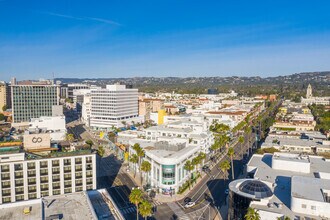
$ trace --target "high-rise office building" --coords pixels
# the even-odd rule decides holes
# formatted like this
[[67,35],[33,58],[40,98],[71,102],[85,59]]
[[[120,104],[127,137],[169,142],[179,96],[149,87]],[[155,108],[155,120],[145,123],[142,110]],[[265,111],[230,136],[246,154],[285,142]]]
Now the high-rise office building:
[[106,88],[101,88],[91,89],[91,111],[90,126],[96,128],[104,128],[102,129],[110,128],[113,126],[118,127],[122,127],[125,123],[129,124],[133,121],[136,122],[140,122],[142,117],[139,117],[138,112],[138,89],[134,89],[128,88],[124,85],[107,85]]
[[52,116],[52,107],[59,104],[59,85],[55,85],[52,81],[26,81],[16,82],[16,79],[14,78],[11,83],[12,105],[13,122],[13,126],[23,126],[27,125],[31,118],[38,118],[42,116]]

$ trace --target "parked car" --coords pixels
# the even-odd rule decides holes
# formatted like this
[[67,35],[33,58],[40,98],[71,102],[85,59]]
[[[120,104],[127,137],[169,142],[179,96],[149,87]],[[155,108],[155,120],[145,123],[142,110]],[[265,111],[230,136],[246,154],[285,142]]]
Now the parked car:
[[192,199],[190,197],[186,197],[184,200],[185,205],[186,204],[190,202],[191,202]]
[[195,204],[195,202],[189,202],[183,207],[188,208],[193,207]]

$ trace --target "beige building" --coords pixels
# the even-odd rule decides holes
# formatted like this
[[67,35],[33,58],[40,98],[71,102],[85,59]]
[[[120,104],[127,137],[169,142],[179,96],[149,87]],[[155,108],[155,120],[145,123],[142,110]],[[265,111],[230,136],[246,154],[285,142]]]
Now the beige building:
[[143,98],[139,100],[139,115],[145,117],[145,120],[150,120],[150,113],[154,112],[158,112],[162,107],[164,103],[164,101],[160,99],[155,99]]
[[3,111],[2,109],[5,104],[6,106],[6,101],[7,103],[6,98],[7,94],[6,89],[7,91],[7,86],[5,82],[0,82],[0,112],[4,112]]

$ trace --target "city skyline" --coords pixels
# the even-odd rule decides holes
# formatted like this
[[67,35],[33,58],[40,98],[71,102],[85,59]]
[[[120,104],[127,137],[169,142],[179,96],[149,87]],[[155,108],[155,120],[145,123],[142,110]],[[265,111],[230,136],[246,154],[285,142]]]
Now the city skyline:
[[34,1],[27,2],[0,0],[0,17],[2,21],[0,25],[2,32],[0,36],[0,68],[1,80],[8,80],[15,75],[19,80],[24,79],[52,78],[53,74],[57,77],[88,78],[106,78],[148,76],[164,77],[169,76],[185,77],[190,76],[273,76],[312,71],[326,71],[330,69],[327,59],[330,55],[329,26],[330,16],[326,10],[330,4],[325,1],[319,4],[302,1],[297,4],[283,1],[269,4],[257,0],[254,4],[243,2],[237,4],[211,1],[207,4],[200,4],[188,1],[159,3],[156,5],[150,1],[136,3],[122,4],[118,2],[101,2],[92,5],[83,0],[79,5],[70,1],[58,1],[54,3]]

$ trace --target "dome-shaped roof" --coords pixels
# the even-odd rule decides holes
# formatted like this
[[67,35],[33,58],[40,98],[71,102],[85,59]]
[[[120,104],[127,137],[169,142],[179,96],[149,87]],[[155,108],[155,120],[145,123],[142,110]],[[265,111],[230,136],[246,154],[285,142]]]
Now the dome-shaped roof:
[[258,180],[247,180],[243,182],[242,182],[240,186],[239,187],[240,191],[241,191],[248,194],[256,196],[254,197],[256,198],[263,198],[272,196],[273,193],[272,192],[270,188],[264,183]]

